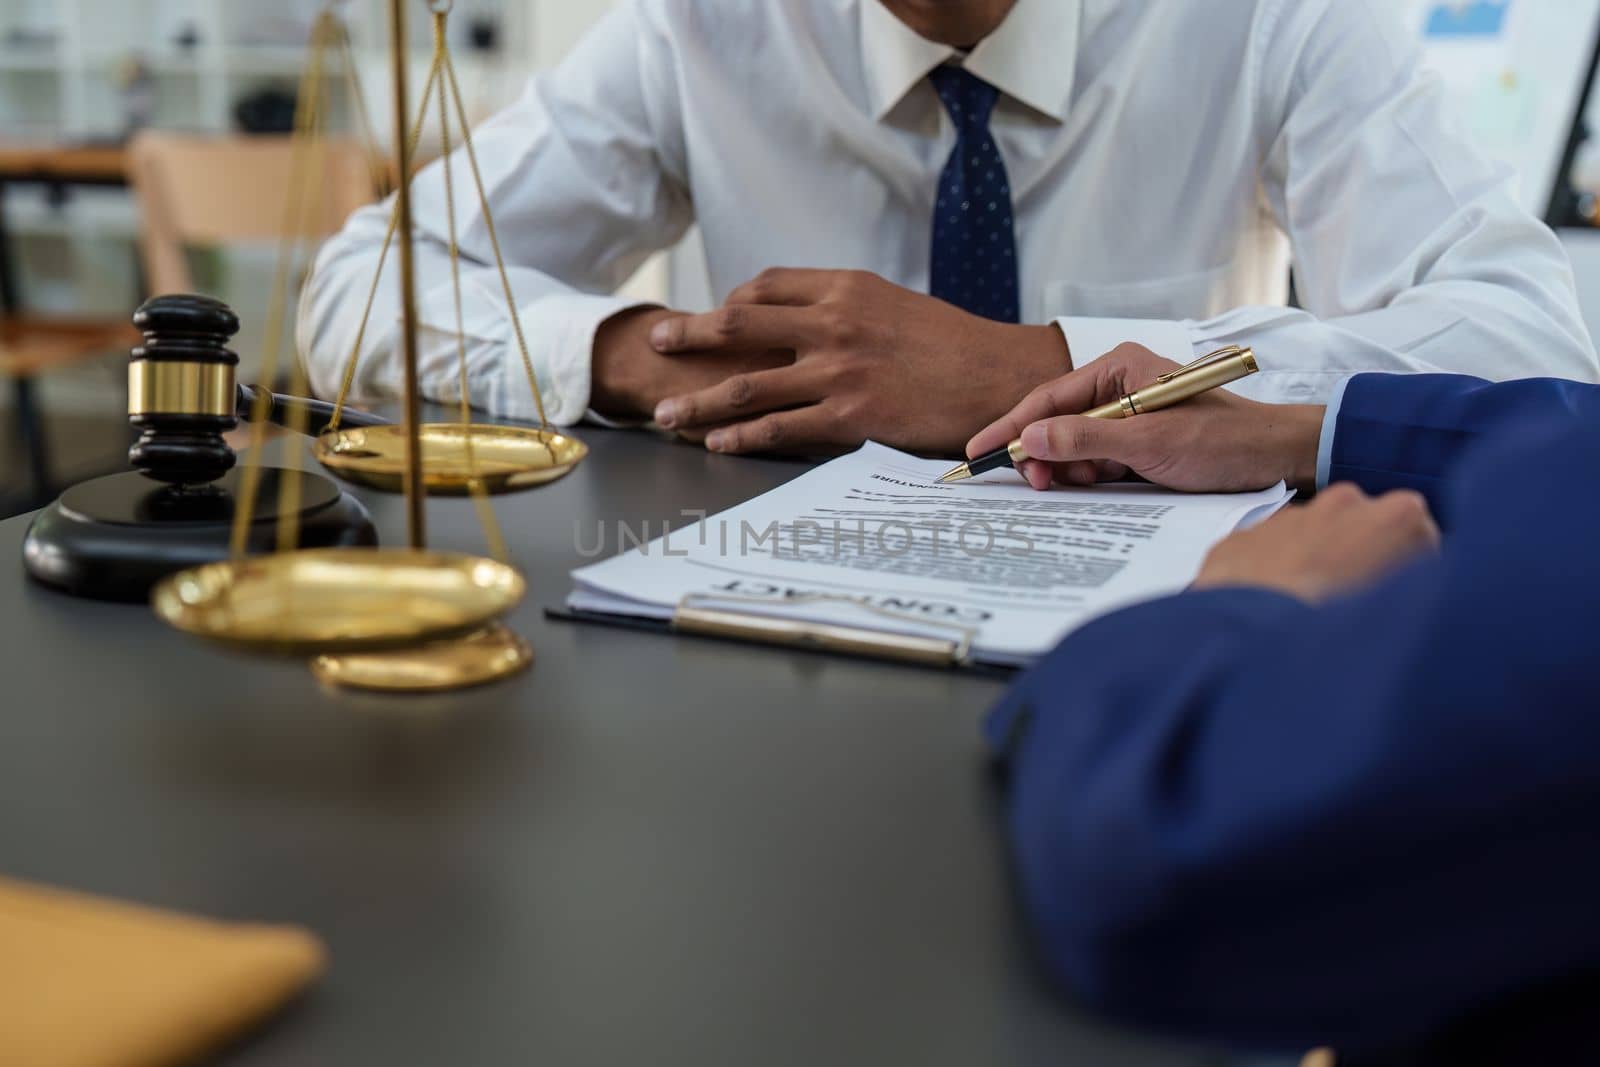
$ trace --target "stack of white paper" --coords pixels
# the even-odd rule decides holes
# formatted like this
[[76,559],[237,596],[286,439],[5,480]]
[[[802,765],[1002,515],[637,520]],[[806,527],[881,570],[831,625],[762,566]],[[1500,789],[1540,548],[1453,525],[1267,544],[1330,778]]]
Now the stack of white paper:
[[1193,580],[1210,548],[1232,531],[1274,513],[1294,495],[1282,485],[1257,493],[1191,496],[1134,484],[1034,492],[1011,470],[952,485],[936,484],[949,462],[925,461],[872,443],[733,509],[574,573],[575,587],[567,606],[577,610],[667,620],[688,597],[695,606],[904,634],[947,637],[957,628],[969,631],[975,660],[1021,666],[1049,651],[1068,631],[1116,608],[1182,590]]

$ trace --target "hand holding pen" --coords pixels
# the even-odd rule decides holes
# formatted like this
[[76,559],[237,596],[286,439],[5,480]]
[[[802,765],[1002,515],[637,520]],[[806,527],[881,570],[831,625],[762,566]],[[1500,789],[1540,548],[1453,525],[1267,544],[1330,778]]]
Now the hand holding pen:
[[[1082,486],[1136,476],[1168,488],[1198,492],[1248,491],[1267,487],[1281,480],[1303,490],[1315,489],[1317,454],[1324,408],[1319,405],[1271,405],[1248,400],[1218,386],[1253,373],[1254,359],[1248,349],[1223,349],[1183,367],[1138,345],[1124,345],[1084,367],[1039,387],[1007,414],[974,437],[966,448],[971,468],[999,452],[999,466],[1012,461],[1036,490],[1055,483]],[[946,478],[958,480],[963,469],[959,467]]]

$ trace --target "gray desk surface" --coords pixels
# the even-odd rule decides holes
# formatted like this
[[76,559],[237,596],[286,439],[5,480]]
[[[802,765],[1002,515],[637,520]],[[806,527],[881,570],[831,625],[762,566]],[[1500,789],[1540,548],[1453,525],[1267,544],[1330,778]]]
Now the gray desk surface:
[[[386,699],[321,690],[301,664],[228,655],[163,628],[144,609],[73,600],[30,585],[19,564],[26,517],[0,525],[0,874],[222,917],[300,923],[320,933],[332,951],[326,980],[275,1025],[223,1057],[225,1065],[594,1064],[598,1065],[1053,1064],[1154,1067],[1205,1062],[1200,1056],[1103,1026],[1049,993],[1025,951],[977,732],[982,713],[1001,691],[997,682],[940,672],[546,621],[540,607],[565,595],[569,572],[603,520],[613,545],[615,520],[682,523],[681,506],[722,509],[801,473],[797,464],[721,457],[636,434],[585,429],[591,459],[557,486],[498,500],[498,510],[533,593],[512,621],[537,651],[533,672],[500,686],[439,698]],[[429,505],[435,547],[481,549],[470,502]],[[399,500],[365,495],[387,542],[402,538]]]

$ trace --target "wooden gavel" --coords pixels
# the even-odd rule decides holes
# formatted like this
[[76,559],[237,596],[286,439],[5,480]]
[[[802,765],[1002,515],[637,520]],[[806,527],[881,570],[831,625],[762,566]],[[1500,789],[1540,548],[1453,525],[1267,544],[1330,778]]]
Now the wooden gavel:
[[[222,435],[255,417],[257,400],[265,396],[264,422],[295,429],[297,421],[314,437],[326,429],[336,411],[334,405],[318,400],[284,395],[236,382],[238,356],[226,346],[239,329],[239,319],[225,303],[203,296],[174,294],[150,298],[135,313],[132,320],[144,335],[144,343],[133,350],[129,366],[128,421],[142,432],[128,454],[132,466],[152,479],[179,485],[202,485],[217,480],[234,466],[237,457]],[[389,420],[346,408],[340,424],[355,427],[386,425]]]

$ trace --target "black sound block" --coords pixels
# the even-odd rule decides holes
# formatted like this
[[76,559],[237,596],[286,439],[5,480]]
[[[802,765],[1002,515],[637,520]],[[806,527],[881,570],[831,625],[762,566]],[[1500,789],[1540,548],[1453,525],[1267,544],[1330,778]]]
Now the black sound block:
[[[24,540],[24,567],[35,580],[68,593],[103,600],[146,601],[154,584],[174,572],[228,558],[233,517],[243,472],[234,471],[203,487],[174,487],[131,472],[95,479],[69,489],[35,518]],[[326,477],[302,471],[298,548],[376,546],[377,533],[365,508]],[[272,551],[276,546],[281,468],[262,469],[248,545],[252,554]]]

